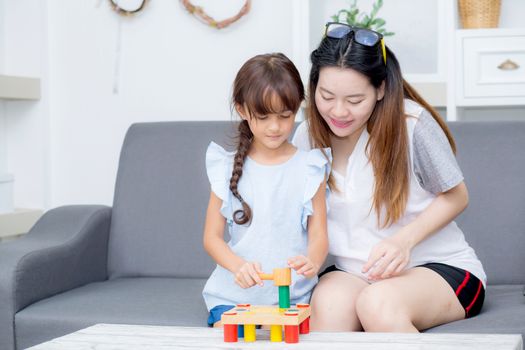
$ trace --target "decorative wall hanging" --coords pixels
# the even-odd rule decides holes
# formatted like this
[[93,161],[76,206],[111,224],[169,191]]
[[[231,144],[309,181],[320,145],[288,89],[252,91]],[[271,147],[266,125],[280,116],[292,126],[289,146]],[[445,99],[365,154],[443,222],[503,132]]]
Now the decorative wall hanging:
[[133,15],[138,13],[143,10],[148,0],[139,0],[135,1],[134,0],[135,4],[131,3],[126,6],[120,5],[124,2],[123,1],[111,0],[109,0],[110,5],[112,9],[120,15],[127,16]]
[[[140,13],[146,6],[149,0],[108,0],[111,9],[119,15],[116,42],[114,70],[113,91],[114,95],[119,93],[120,68],[122,33],[122,18],[130,18]],[[232,17],[219,21],[216,20],[205,12],[202,7],[193,5],[190,0],[181,0],[182,4],[188,12],[196,17],[205,24],[217,29],[222,29],[227,27],[241,18],[249,12],[251,7],[251,0],[245,0],[245,2],[237,14]],[[97,6],[98,8],[103,0],[99,0]]]
[[111,8],[119,15],[120,15],[118,23],[116,42],[115,57],[114,69],[113,90],[114,95],[119,93],[120,67],[121,53],[122,31],[122,20],[125,16],[129,18],[136,15],[144,9],[146,5],[149,0],[108,0]]
[[242,6],[240,10],[235,16],[219,21],[217,21],[212,17],[207,14],[202,7],[193,5],[190,0],[180,0],[189,13],[195,16],[200,20],[206,24],[217,29],[222,29],[230,25],[238,20],[249,12],[251,5],[251,0],[246,0],[244,5]]

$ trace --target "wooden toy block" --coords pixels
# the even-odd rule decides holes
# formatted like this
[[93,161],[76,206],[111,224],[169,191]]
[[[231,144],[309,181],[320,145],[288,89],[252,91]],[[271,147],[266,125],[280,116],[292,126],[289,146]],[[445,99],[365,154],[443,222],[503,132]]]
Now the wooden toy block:
[[[221,320],[221,324],[234,324],[238,325],[243,324],[269,325],[298,325],[311,315],[310,307],[300,308],[291,308],[282,310],[277,306],[251,306],[246,308],[235,308],[228,312],[223,313]],[[285,312],[294,313],[293,315],[288,314],[285,318]]]
[[285,308],[289,308],[290,306],[290,293],[289,286],[280,286],[278,287],[279,291],[279,307],[284,309]]
[[244,338],[244,325],[238,325],[238,331],[237,329],[238,334],[238,338]]
[[286,325],[284,326],[285,330],[285,342],[288,343],[298,343],[299,341],[299,326],[290,326]]
[[291,284],[291,268],[274,268],[272,274],[263,273],[259,274],[260,278],[264,280],[273,280],[275,286],[290,286]]
[[[238,326],[235,324],[229,324],[223,326],[223,330],[224,342],[237,342],[238,340]],[[237,313],[233,311],[229,311],[224,313],[223,312],[223,317],[225,314],[230,315],[234,315]]]
[[256,339],[256,328],[255,324],[244,324],[244,338],[245,342],[254,342]]
[[[307,317],[299,326],[299,333],[302,334],[308,334],[309,332],[309,325],[310,317]],[[309,308],[309,304],[297,304],[296,307],[300,309],[301,308]]]
[[282,326],[280,325],[271,325],[270,328],[270,341],[273,342],[282,342]]

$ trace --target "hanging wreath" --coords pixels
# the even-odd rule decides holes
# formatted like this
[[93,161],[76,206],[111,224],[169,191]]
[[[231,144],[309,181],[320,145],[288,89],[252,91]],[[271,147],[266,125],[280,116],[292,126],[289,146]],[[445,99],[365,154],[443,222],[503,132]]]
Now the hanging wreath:
[[200,20],[212,27],[218,29],[222,29],[230,25],[238,20],[249,12],[251,5],[251,0],[246,0],[244,5],[242,6],[240,10],[235,16],[219,21],[217,21],[212,17],[207,14],[202,7],[193,5],[190,0],[181,0],[183,5],[189,13],[195,16]]
[[141,11],[145,6],[148,1],[149,0],[141,0],[139,1],[137,6],[130,8],[124,8],[119,4],[117,3],[120,1],[110,0],[109,1],[110,5],[113,10],[118,14],[123,16],[127,16],[134,15]]

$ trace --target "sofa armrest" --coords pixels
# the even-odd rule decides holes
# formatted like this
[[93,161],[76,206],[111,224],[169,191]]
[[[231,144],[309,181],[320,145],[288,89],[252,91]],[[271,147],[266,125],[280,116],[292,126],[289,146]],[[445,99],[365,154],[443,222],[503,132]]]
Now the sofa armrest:
[[107,252],[112,208],[104,206],[77,205],[61,207],[47,211],[26,235],[14,241],[0,244],[0,348],[14,349],[14,315],[28,305],[53,295],[93,282],[107,280]]

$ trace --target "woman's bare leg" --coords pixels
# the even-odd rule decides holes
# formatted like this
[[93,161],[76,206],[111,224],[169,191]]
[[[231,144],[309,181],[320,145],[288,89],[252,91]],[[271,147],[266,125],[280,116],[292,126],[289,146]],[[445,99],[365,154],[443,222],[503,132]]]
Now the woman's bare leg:
[[368,286],[367,282],[356,276],[345,272],[335,271],[323,275],[314,290],[311,302],[312,312],[310,324],[312,330],[319,331],[356,331],[363,329],[357,317],[355,305],[358,295],[364,288]]
[[450,285],[438,274],[432,270],[422,267],[417,267],[406,271],[402,275],[377,282],[364,289],[359,295],[356,303],[357,315],[365,331],[382,332],[417,332],[438,325],[465,318],[465,313],[463,308]]

